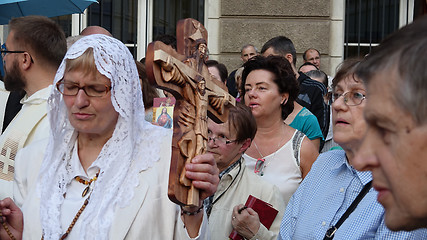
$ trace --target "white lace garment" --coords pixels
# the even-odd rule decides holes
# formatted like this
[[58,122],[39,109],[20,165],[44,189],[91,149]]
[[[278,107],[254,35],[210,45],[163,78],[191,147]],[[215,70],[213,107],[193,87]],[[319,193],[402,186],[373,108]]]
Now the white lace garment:
[[[159,148],[162,138],[167,132],[163,129],[152,125],[144,120],[144,109],[139,78],[133,57],[126,46],[118,40],[104,35],[97,34],[84,37],[73,44],[66,54],[55,76],[54,85],[63,78],[66,63],[66,59],[74,59],[80,56],[89,48],[93,49],[97,70],[111,81],[111,100],[115,110],[120,114],[112,137],[106,143],[95,161],[101,170],[96,184],[91,195],[91,200],[78,220],[82,222],[78,239],[107,239],[113,219],[114,212],[128,205],[133,197],[135,188],[139,183],[138,176],[139,172],[152,166],[159,158]],[[70,155],[78,134],[71,125],[67,116],[67,111],[61,94],[53,87],[48,103],[48,115],[52,131],[43,163],[41,169],[41,180],[38,184],[38,189],[41,199],[40,215],[45,240],[52,239],[57,240],[67,229],[61,229],[60,219],[61,208],[64,198],[63,194],[67,192],[67,187],[74,177],[70,173]]]

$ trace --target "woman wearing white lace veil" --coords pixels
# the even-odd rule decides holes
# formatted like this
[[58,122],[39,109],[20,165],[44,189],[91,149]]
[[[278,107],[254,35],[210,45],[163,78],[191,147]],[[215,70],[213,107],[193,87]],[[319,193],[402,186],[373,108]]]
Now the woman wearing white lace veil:
[[[182,239],[193,237],[205,238],[206,226],[202,210],[191,208],[184,209],[186,214],[180,214],[180,208],[167,198],[168,171],[170,162],[170,152],[171,132],[159,127],[154,126],[144,121],[144,110],[138,73],[132,56],[125,45],[116,39],[103,35],[91,35],[78,40],[68,51],[56,74],[54,82],[56,86],[50,96],[48,113],[52,132],[37,182],[37,186],[27,197],[22,208],[24,223],[19,221],[20,215],[11,201],[2,201],[0,205],[11,232],[20,237],[23,229],[23,239],[39,239],[43,235],[44,239],[59,239],[64,236],[70,239]],[[186,166],[188,178],[193,179],[194,185],[202,190],[201,200],[213,194],[216,189],[218,172],[213,157],[209,155],[202,155],[193,159],[193,163]]]

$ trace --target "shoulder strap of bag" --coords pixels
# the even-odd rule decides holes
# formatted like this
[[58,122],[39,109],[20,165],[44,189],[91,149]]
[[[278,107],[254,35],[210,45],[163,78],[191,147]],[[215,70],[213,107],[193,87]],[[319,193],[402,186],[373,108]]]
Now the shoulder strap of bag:
[[336,225],[335,226],[331,226],[327,231],[325,235],[324,240],[330,240],[334,238],[335,233],[342,224],[349,216],[354,210],[367,193],[370,189],[372,184],[372,180],[366,184],[356,198],[349,207],[343,215],[338,221]]

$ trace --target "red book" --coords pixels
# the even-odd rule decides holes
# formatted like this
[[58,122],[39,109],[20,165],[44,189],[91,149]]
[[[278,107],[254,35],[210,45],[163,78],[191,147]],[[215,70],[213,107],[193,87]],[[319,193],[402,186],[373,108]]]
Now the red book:
[[[251,195],[250,194],[245,204],[246,207],[251,208],[255,211],[256,211],[259,216],[260,221],[262,225],[264,225],[269,230],[275,218],[278,213],[278,210],[274,209],[272,205],[257,198]],[[230,233],[229,238],[233,240],[240,240],[244,238],[238,234],[236,230],[234,230]]]

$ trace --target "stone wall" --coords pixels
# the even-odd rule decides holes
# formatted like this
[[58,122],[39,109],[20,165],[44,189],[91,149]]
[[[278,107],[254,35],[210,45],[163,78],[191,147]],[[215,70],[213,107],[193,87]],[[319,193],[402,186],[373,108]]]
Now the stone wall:
[[[339,30],[340,25],[335,23],[336,20],[341,21],[339,17],[333,15],[343,9],[339,0],[315,0],[311,1],[291,0],[266,0],[262,1],[246,0],[235,0],[231,1],[227,0],[218,1],[210,0],[208,16],[212,10],[215,14],[215,23],[208,27],[208,31],[212,31],[215,35],[210,35],[210,47],[212,58],[216,59],[225,64],[230,72],[241,65],[240,54],[240,48],[244,45],[249,43],[254,44],[260,51],[263,44],[268,40],[276,36],[282,35],[288,37],[293,41],[297,51],[297,67],[303,63],[302,54],[306,49],[312,47],[318,49],[321,53],[321,69],[331,75],[335,68],[336,62],[340,62],[342,55],[341,50],[343,45],[341,41],[336,39],[340,39],[342,34]],[[340,46],[331,47],[331,44],[339,44]],[[336,58],[340,61],[332,61],[331,58]]]

